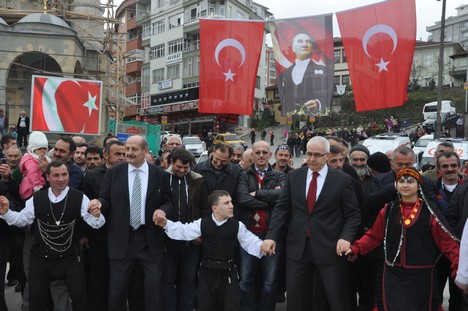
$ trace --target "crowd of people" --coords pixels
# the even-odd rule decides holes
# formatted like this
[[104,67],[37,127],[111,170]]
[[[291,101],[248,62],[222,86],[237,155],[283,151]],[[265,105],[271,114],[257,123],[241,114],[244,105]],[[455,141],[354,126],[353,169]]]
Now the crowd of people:
[[[218,143],[210,146],[208,159],[196,164],[193,155],[185,149],[179,136],[169,137],[159,158],[151,154],[145,137],[133,136],[123,143],[113,136],[106,137],[101,146],[88,145],[82,137],[60,137],[49,151],[46,135],[39,132],[31,132],[25,155],[17,148],[15,137],[3,135],[1,142],[6,163],[0,165],[0,230],[0,276],[6,277],[6,261],[10,262],[10,281],[20,286],[23,310],[215,310],[274,310],[277,303],[286,301],[289,310],[439,310],[447,282],[450,294],[449,310],[466,310],[468,305],[463,291],[468,290],[468,257],[460,257],[460,240],[468,214],[465,178],[458,155],[450,142],[441,142],[434,155],[435,169],[421,174],[413,168],[415,155],[411,148],[400,147],[392,151],[390,157],[382,153],[371,154],[364,145],[350,143],[338,136],[307,135],[305,148],[286,143],[275,146],[264,140],[255,141],[250,149]],[[305,153],[302,167],[294,167],[293,157]],[[0,288],[0,310],[6,310],[4,288]]]

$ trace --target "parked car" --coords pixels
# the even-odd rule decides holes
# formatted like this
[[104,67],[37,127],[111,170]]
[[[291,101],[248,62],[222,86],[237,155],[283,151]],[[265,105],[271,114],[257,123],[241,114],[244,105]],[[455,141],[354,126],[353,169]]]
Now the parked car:
[[175,136],[179,136],[180,138],[180,134],[178,134],[174,132],[170,131],[161,131],[161,140],[165,140],[164,139],[168,140],[170,138],[168,137]]
[[[446,129],[452,128],[456,126],[456,122],[459,117],[457,113],[452,111],[449,112],[441,114],[441,118],[442,126]],[[435,128],[435,124],[437,117],[437,112],[434,112],[430,114],[430,116],[423,123],[422,125],[425,129],[427,133],[431,133],[434,132]]]
[[201,155],[206,148],[204,142],[202,142],[198,136],[187,136],[182,139],[182,144],[186,147],[184,148],[195,156],[197,156]]
[[225,144],[232,145],[237,145],[235,144],[242,145],[244,148],[244,150],[247,149],[247,145],[245,141],[244,141],[236,134],[235,134],[227,132],[225,133],[216,135],[214,139],[214,142],[215,144],[220,142]]
[[393,150],[397,148],[397,147],[401,147],[405,146],[411,148],[411,143],[409,137],[403,134],[391,133],[386,133],[374,136],[373,136],[365,140],[362,144],[369,149],[370,155],[376,152],[380,152],[384,153],[389,150]]
[[196,161],[196,163],[199,163],[207,160],[208,158],[208,151],[204,151]]

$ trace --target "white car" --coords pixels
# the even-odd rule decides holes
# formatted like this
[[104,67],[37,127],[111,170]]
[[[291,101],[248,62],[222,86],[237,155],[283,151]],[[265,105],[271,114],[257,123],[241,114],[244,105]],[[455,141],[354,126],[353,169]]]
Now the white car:
[[161,141],[165,139],[166,139],[166,141],[170,138],[168,137],[175,136],[179,136],[180,138],[180,134],[174,133],[176,132],[168,131],[161,131]]
[[201,141],[199,137],[197,136],[187,136],[182,139],[182,143],[186,150],[193,154],[194,156],[198,156],[202,154],[205,149],[205,143]]
[[373,136],[365,140],[362,144],[369,149],[370,155],[376,152],[380,152],[385,153],[389,150],[393,150],[392,151],[398,147],[406,147],[411,148],[411,143],[408,136],[404,136],[400,134],[388,133]]

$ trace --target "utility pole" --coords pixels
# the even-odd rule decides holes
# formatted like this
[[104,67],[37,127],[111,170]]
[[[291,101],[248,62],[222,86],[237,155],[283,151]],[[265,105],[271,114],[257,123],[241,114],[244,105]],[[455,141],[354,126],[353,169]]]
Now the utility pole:
[[[444,59],[444,52],[445,30],[445,18],[446,4],[446,0],[442,0],[442,9],[440,41],[439,57],[439,61],[438,63],[439,67],[438,78],[438,85],[437,108],[437,117],[435,127],[434,138],[437,139],[441,137],[441,131],[442,127],[441,118],[441,106],[443,94],[443,81]],[[439,1],[441,0],[436,0]]]

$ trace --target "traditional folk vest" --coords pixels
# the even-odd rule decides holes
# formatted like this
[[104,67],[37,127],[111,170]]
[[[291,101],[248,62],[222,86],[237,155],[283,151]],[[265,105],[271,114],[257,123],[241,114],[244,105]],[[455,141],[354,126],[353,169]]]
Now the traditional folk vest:
[[79,238],[78,229],[81,218],[81,205],[84,194],[70,187],[67,196],[61,201],[57,203],[52,203],[49,198],[47,190],[41,191],[36,194],[33,199],[34,204],[35,220],[33,224],[35,237],[35,240],[39,247],[41,255],[47,258],[60,258],[72,254],[76,254],[77,250],[76,246]]

